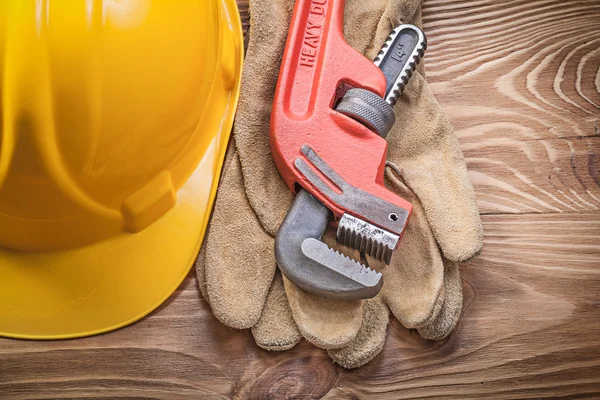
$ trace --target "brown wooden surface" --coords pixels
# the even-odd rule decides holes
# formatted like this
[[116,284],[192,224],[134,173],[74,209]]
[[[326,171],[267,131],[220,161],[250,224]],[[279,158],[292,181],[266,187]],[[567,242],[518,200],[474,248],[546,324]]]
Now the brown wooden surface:
[[174,296],[151,316],[134,325],[106,335],[79,340],[51,342],[0,341],[0,399],[103,397],[107,398],[319,398],[497,398],[600,397],[600,1],[565,1],[425,0],[424,16],[430,47],[426,58],[430,83],[458,133],[475,186],[485,228],[485,249],[475,262],[461,267],[466,298],[460,327],[444,342],[425,341],[396,323],[391,324],[385,349],[374,361],[359,370],[347,371],[333,365],[324,352],[304,342],[285,353],[269,353],[256,347],[249,332],[231,330],[218,323],[200,297],[192,274]]

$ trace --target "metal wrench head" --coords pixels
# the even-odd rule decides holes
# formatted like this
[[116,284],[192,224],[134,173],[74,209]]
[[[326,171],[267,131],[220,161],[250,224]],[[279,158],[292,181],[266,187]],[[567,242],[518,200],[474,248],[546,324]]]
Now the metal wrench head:
[[337,241],[346,246],[356,249],[388,264],[390,263],[393,251],[397,247],[400,237],[394,234],[369,223],[353,216],[348,214],[344,214],[338,223],[337,236]]
[[383,284],[383,279],[381,274],[333,250],[320,240],[334,214],[306,191],[300,190],[277,233],[275,241],[275,254],[278,265],[283,274],[301,288],[307,291],[321,296],[345,300],[365,299],[373,297],[379,293]]

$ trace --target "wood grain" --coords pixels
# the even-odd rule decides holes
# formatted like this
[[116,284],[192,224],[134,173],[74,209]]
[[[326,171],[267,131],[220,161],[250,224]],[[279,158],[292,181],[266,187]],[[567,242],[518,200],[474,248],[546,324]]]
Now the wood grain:
[[246,1],[239,1],[237,2],[243,29],[244,35],[246,36],[248,30],[249,24],[249,5],[248,0],[244,0]]
[[424,14],[425,28],[430,39],[427,57],[429,80],[440,101],[448,111],[460,137],[463,142],[478,141],[483,138],[543,139],[568,138],[586,136],[598,137],[600,101],[600,1],[577,1],[543,0],[537,1],[513,0],[500,2],[484,1],[469,2],[434,0],[425,2]]
[[597,210],[600,206],[600,2],[596,1],[474,1],[470,2],[435,0],[424,2],[424,20],[429,46],[426,58],[428,79],[433,90],[455,128],[468,163],[482,213],[576,212]]
[[392,324],[384,351],[373,362],[358,370],[346,371],[332,364],[325,353],[304,342],[289,352],[271,353],[257,348],[248,332],[231,330],[218,323],[198,294],[194,276],[190,275],[174,296],[156,312],[133,326],[105,335],[72,341],[42,342],[0,341],[0,392],[12,399],[77,397],[86,394],[111,397],[200,398],[205,396],[245,398],[319,397],[342,398],[409,398],[413,397],[476,398],[487,396],[510,398],[541,397],[589,394],[600,396],[600,321],[597,314],[600,303],[600,219],[597,214],[484,215],[485,245],[482,255],[473,263],[462,267],[465,296],[463,317],[456,332],[443,342],[427,341],[396,323]]
[[479,142],[461,143],[466,158],[470,177],[474,185],[481,214],[498,213],[543,213],[593,211],[600,211],[600,137],[586,137],[567,139],[546,139],[524,140],[497,137],[492,138],[482,137]]
[[[303,342],[288,352],[270,353],[256,347],[249,332],[228,329],[216,321],[199,295],[193,274],[159,310],[132,326],[104,335],[78,340],[47,342],[34,342],[0,339],[0,399],[133,398],[182,399],[225,398],[361,398],[384,399],[413,398],[600,398],[600,24],[600,1],[563,1],[425,0],[424,19],[430,45],[426,59],[430,85],[456,128],[470,171],[484,220],[485,246],[479,259],[461,267],[465,297],[462,319],[456,331],[443,342],[426,341],[396,322],[391,324],[384,351],[372,362],[359,370],[346,371],[332,364],[325,352]],[[247,12],[247,1],[240,1],[242,12]]]

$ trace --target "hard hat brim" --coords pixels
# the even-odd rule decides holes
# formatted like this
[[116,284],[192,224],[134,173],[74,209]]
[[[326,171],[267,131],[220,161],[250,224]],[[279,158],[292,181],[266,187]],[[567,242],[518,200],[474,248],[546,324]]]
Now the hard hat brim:
[[124,233],[86,247],[58,252],[31,253],[0,248],[0,336],[25,339],[62,339],[88,336],[107,332],[130,324],[142,318],[160,306],[177,288],[189,272],[196,258],[203,239],[216,193],[218,181],[239,94],[243,40],[238,11],[234,0],[222,0],[227,12],[227,29],[232,29],[237,45],[237,75],[233,87],[224,90],[221,102],[213,102],[215,109],[210,111],[221,116],[208,147],[195,171],[177,193],[177,204],[151,226],[138,233]]

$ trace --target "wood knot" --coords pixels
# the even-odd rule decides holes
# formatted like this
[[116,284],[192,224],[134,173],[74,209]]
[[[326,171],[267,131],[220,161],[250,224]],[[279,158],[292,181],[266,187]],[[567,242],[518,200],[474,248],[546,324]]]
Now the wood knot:
[[339,374],[340,368],[334,365],[324,352],[320,352],[310,356],[298,358],[298,353],[285,352],[285,359],[267,369],[257,378],[251,391],[250,398],[257,399],[305,398],[310,399],[323,397],[331,388],[337,379]]

